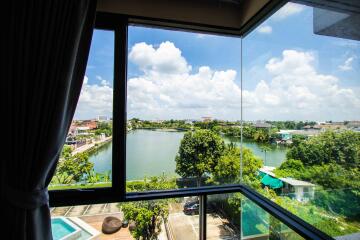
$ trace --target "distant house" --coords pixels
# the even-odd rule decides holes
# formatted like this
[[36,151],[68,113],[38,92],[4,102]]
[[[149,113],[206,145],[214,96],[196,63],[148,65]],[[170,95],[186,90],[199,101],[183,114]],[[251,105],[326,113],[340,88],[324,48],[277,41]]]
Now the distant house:
[[97,128],[97,121],[93,120],[86,120],[82,121],[81,123],[79,123],[78,127],[86,127],[90,129],[88,130],[92,130]]
[[202,117],[202,121],[205,122],[210,122],[212,119],[212,117]]
[[287,141],[292,139],[292,132],[294,131],[290,130],[281,130],[278,132],[276,133],[280,136],[280,140],[283,141]]
[[322,125],[318,125],[319,124],[315,125],[311,126],[313,125],[307,125],[302,128],[303,130],[308,131],[318,130],[318,131],[322,129]]
[[256,122],[254,125],[255,128],[270,128],[273,126],[271,124],[264,122]]
[[347,122],[346,126],[349,128],[360,128],[360,121],[351,121]]
[[89,135],[89,132],[87,132],[91,129],[88,127],[77,127],[75,131],[75,135]]
[[309,182],[298,180],[291,178],[281,178],[279,179],[283,182],[282,193],[282,194],[287,195],[301,202],[306,202],[314,198],[315,186],[315,185]]

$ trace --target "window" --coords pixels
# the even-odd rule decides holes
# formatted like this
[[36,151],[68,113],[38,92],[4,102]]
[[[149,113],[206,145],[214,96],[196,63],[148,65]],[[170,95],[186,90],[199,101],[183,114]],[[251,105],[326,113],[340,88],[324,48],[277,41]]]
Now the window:
[[94,31],[88,62],[81,92],[74,117],[72,122],[64,145],[62,150],[57,168],[49,187],[49,190],[82,189],[87,188],[92,188],[111,187],[112,171],[112,126],[113,118],[112,114],[113,108],[112,104],[113,100],[114,44],[114,32],[112,31],[99,29]]
[[[106,138],[108,129],[113,133],[109,148],[100,149],[97,156],[104,156],[104,165],[94,165],[95,182],[81,182],[69,187],[55,188],[51,192],[53,205],[76,205],[90,203],[121,202],[125,208],[160,202],[169,215],[167,224],[173,224],[179,239],[231,237],[260,235],[264,237],[292,239],[296,238],[325,239],[359,232],[357,204],[347,204],[342,201],[358,202],[359,165],[358,156],[359,142],[358,123],[359,101],[358,62],[359,54],[358,41],[352,33],[334,33],[331,25],[323,25],[323,19],[328,13],[298,4],[288,3],[253,31],[242,38],[231,36],[220,36],[202,32],[185,32],[180,28],[161,28],[155,22],[143,20],[140,26],[138,19],[127,16],[99,13],[93,43],[95,49],[112,48],[113,52],[106,63],[113,63],[112,71],[101,64],[102,58],[91,53],[87,73],[99,81],[98,85],[110,90],[104,97],[113,97],[113,106],[109,108],[110,124],[101,128]],[[105,186],[97,181],[96,174],[110,169],[111,173]],[[190,221],[191,233],[180,227],[181,217]],[[105,32],[110,33],[112,41],[95,43]],[[89,77],[84,89],[94,84]],[[165,199],[175,199],[175,206]],[[261,222],[247,223],[252,218]],[[106,114],[101,113],[98,120],[105,118]],[[88,129],[80,129],[80,133],[88,133]],[[313,34],[312,21],[317,24]],[[180,214],[170,215],[175,209]],[[92,115],[97,108],[91,106]],[[106,81],[113,78],[113,83]]]
[[[153,182],[162,181],[162,186],[154,186],[153,190],[184,188],[239,183],[240,171],[239,159],[240,151],[234,147],[230,149],[230,139],[222,135],[222,129],[229,125],[239,128],[240,114],[240,67],[241,39],[239,38],[161,29],[136,25],[129,25],[128,30],[127,116],[126,157],[126,178],[128,191],[136,191],[136,184],[143,181],[149,182],[149,191]],[[232,177],[226,176],[224,165],[235,163],[231,172]],[[223,156],[226,151],[228,155]]]
[[[331,236],[335,237],[360,232],[359,223],[359,155],[355,154],[360,145],[359,125],[360,107],[359,89],[360,85],[360,47],[358,29],[359,14],[343,10],[331,10],[330,4],[327,9],[320,6],[313,7],[289,2],[285,5],[243,39],[243,146],[244,152],[251,150],[261,162],[259,181],[261,185],[256,185],[244,178],[245,182],[278,204]],[[244,164],[249,161],[244,153],[243,160]],[[245,166],[243,176],[247,175]]]

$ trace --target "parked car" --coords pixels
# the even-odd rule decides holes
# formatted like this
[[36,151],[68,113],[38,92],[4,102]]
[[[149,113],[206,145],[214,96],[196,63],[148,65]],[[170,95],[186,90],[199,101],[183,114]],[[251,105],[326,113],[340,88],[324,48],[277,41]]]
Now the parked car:
[[199,200],[197,199],[195,200],[188,201],[184,204],[184,208],[187,207],[188,207],[195,204],[199,204]]
[[184,204],[184,210],[183,210],[186,215],[194,215],[199,213],[199,203],[197,202],[192,202],[192,205],[191,202],[187,202],[189,203],[185,206]]

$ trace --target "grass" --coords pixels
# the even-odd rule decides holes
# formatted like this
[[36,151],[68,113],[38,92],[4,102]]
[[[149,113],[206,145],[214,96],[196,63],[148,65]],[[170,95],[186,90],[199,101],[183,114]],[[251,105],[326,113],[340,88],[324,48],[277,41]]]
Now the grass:
[[61,190],[78,189],[82,189],[99,188],[104,188],[111,187],[111,183],[109,182],[110,183],[105,183],[87,184],[80,184],[62,185],[49,185],[48,190]]

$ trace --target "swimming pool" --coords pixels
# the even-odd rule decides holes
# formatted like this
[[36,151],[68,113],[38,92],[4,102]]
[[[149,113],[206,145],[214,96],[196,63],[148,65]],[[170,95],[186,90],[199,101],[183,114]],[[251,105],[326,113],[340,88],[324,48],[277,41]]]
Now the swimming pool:
[[78,239],[81,235],[81,229],[71,222],[65,218],[61,217],[56,217],[51,219],[52,231],[53,239],[56,240],[71,240]]

